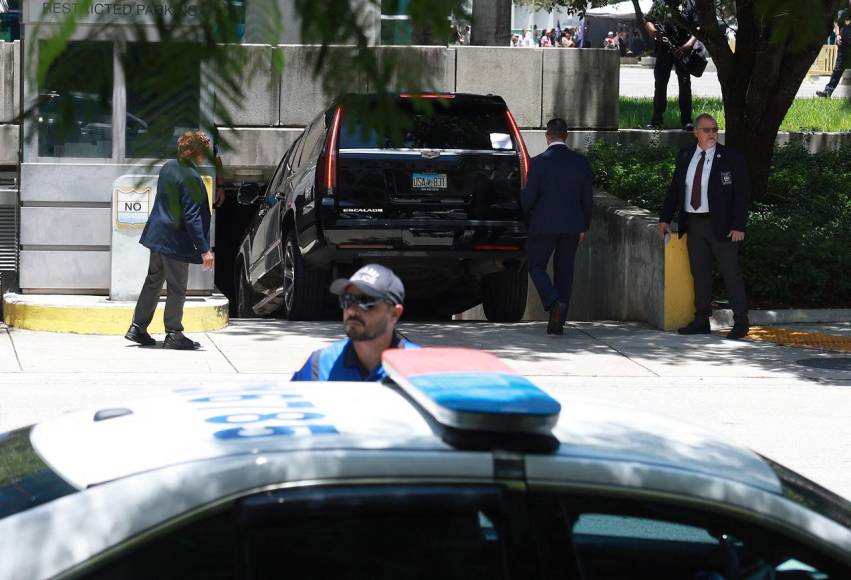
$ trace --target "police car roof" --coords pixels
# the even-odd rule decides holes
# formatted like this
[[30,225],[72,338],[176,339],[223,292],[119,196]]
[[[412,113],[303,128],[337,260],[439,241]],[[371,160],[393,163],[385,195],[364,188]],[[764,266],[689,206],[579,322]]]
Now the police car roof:
[[[210,459],[302,450],[360,450],[453,451],[433,429],[433,422],[393,387],[376,383],[280,383],[177,390],[169,395],[142,399],[122,407],[73,412],[34,426],[31,436],[33,445],[45,461],[72,485],[81,488],[168,466]],[[555,394],[563,409],[552,433],[561,444],[551,456],[640,464],[698,473],[751,485],[773,493],[780,493],[780,484],[772,469],[753,452],[734,445],[706,431],[678,421],[602,403]]]

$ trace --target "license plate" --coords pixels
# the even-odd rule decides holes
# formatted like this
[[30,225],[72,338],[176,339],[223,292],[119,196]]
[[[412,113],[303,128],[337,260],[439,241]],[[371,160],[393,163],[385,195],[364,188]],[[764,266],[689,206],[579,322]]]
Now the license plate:
[[447,189],[447,174],[429,173],[412,173],[412,189],[415,191],[438,191]]

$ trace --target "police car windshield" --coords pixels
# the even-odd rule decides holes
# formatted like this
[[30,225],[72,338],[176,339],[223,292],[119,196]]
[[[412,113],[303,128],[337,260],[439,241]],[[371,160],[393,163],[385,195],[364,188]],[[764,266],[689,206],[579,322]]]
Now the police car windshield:
[[75,489],[51,470],[35,451],[30,442],[30,427],[0,434],[0,519],[24,511],[66,495],[74,493]]

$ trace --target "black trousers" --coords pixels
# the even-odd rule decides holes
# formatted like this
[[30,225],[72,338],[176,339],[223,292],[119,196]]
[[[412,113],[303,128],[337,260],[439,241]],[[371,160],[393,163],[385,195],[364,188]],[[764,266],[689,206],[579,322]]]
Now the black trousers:
[[694,281],[695,307],[695,320],[700,322],[707,321],[711,315],[711,303],[713,256],[717,261],[726,287],[727,295],[733,310],[735,323],[748,324],[748,309],[744,282],[739,265],[739,242],[733,242],[728,239],[719,241],[712,229],[709,216],[698,216],[691,214],[688,221],[687,247],[691,271]]
[[668,50],[659,48],[656,52],[656,58],[654,68],[655,89],[654,94],[652,123],[661,125],[667,105],[667,87],[672,69],[676,72],[679,88],[679,105],[681,122],[682,126],[692,122],[692,97],[690,76],[684,65],[677,61]]
[[[579,241],[579,233],[575,234],[542,234],[530,235],[527,240],[526,246],[529,274],[539,294],[544,307],[548,311],[556,301],[560,301],[569,306],[574,275],[574,263]],[[548,263],[554,252],[553,264],[554,284],[547,272]]]
[[134,312],[133,323],[146,330],[153,319],[164,280],[167,287],[167,295],[164,312],[164,325],[167,332],[179,332],[183,330],[182,318],[188,283],[189,264],[174,259],[151,250],[148,271]]
[[[843,44],[837,48],[837,56],[835,65],[830,79],[825,88],[825,91],[831,93],[836,89],[838,85],[845,68],[845,62],[847,51],[847,47],[843,36]],[[851,38],[849,38],[848,42],[851,42]]]

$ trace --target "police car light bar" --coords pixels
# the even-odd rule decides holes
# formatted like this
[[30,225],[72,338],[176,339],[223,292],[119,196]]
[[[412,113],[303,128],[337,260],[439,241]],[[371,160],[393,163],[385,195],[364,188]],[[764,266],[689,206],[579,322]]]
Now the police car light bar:
[[493,355],[482,351],[460,348],[424,348],[420,349],[391,349],[384,352],[382,358],[384,368],[390,378],[410,397],[442,425],[461,430],[534,434],[548,434],[557,423],[561,407],[559,403]]

